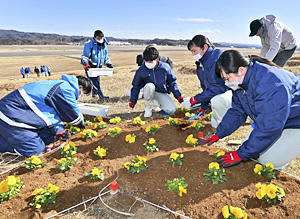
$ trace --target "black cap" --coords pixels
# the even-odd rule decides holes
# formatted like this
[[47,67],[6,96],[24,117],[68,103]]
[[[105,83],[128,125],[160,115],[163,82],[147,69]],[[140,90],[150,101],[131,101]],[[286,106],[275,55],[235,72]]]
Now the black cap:
[[249,37],[255,36],[257,33],[259,29],[262,25],[261,21],[257,19],[255,20],[253,20],[250,24],[250,31],[251,31],[249,35]]

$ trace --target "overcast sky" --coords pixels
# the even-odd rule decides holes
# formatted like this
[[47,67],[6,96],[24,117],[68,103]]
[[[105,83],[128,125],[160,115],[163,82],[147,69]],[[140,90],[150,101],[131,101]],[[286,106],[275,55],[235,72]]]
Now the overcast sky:
[[11,29],[28,32],[56,33],[58,34],[92,36],[95,29],[99,29],[103,31],[105,35],[120,38],[133,38],[148,39],[159,38],[182,39],[190,39],[197,34],[202,34],[207,36],[214,42],[225,42],[240,43],[261,44],[258,37],[248,37],[249,33],[249,23],[254,19],[260,18],[268,14],[273,14],[277,16],[278,20],[286,24],[295,34],[299,43],[300,41],[300,17],[299,13],[300,5],[300,0],[287,0],[283,1],[275,0],[253,0],[249,1],[235,0],[209,0],[211,1],[193,0],[119,0],[93,1],[87,0],[0,0],[0,29]]

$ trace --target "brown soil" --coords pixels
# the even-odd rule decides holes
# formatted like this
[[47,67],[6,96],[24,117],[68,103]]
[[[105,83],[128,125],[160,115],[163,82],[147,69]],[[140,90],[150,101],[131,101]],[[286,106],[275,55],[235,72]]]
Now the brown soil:
[[[221,210],[224,205],[231,205],[245,208],[250,218],[295,218],[300,217],[300,182],[294,178],[278,172],[277,179],[268,180],[257,176],[253,173],[255,162],[244,162],[237,166],[226,169],[226,176],[228,180],[222,184],[213,185],[210,181],[206,181],[202,174],[208,169],[208,164],[216,159],[211,155],[217,148],[212,146],[208,147],[199,146],[194,148],[184,142],[188,134],[197,134],[195,130],[189,128],[190,122],[180,119],[184,125],[177,127],[167,126],[167,121],[162,119],[148,121],[143,127],[132,126],[131,122],[123,122],[117,126],[123,129],[119,137],[112,138],[107,135],[108,128],[98,132],[99,136],[91,140],[83,141],[78,133],[70,138],[78,148],[78,163],[70,170],[65,173],[59,172],[55,167],[57,160],[61,158],[59,151],[53,153],[42,159],[48,163],[46,167],[31,171],[26,170],[24,166],[14,170],[10,173],[20,177],[25,185],[21,192],[10,200],[0,204],[0,218],[40,218],[53,213],[61,211],[89,198],[97,195],[102,188],[118,176],[119,187],[121,192],[118,197],[118,203],[128,203],[128,209],[133,205],[135,196],[140,197],[157,204],[164,205],[173,210],[182,212],[192,218],[221,218]],[[35,188],[45,188],[49,182],[60,187],[61,191],[57,198],[56,203],[38,210],[27,206],[32,199],[31,194]],[[282,203],[269,205],[255,197],[256,189],[254,185],[258,182],[271,182],[283,188],[287,194]],[[140,174],[128,174],[123,165],[126,161],[131,161],[137,154],[147,157],[148,169]],[[174,192],[168,192],[165,184],[169,179],[185,177],[185,182],[188,183],[188,193],[180,197]],[[86,178],[84,174],[94,167],[99,167],[104,171],[105,181],[96,182]],[[183,166],[173,168],[167,161],[171,152],[179,152],[184,153]],[[160,151],[146,154],[143,144],[148,137],[154,137],[159,145]],[[98,145],[108,148],[109,152],[108,157],[104,159],[99,159],[94,156],[93,151]],[[155,123],[161,127],[154,136],[145,133],[146,126]],[[124,140],[127,133],[133,133],[137,136],[135,144],[127,144]],[[212,131],[208,122],[203,121],[206,126],[204,130],[205,134]],[[135,213],[141,203],[137,203],[131,210]],[[0,176],[0,180],[6,179],[7,174]],[[112,127],[116,125],[108,125]],[[119,206],[111,206],[116,208]]]

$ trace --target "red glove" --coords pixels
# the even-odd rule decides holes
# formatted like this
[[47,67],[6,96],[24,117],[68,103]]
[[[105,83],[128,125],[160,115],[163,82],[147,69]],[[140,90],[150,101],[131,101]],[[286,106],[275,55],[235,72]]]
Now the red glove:
[[56,134],[55,139],[55,140],[59,140],[60,142],[64,141],[64,142],[68,140],[70,135],[69,134],[68,130],[64,131],[63,131]]
[[219,166],[228,167],[233,166],[239,164],[242,160],[238,155],[236,151],[232,151],[225,153],[225,155],[221,156],[220,155],[217,159],[219,160],[217,162],[221,165]]
[[90,67],[88,63],[86,63],[85,66],[85,72],[86,70],[87,72]]
[[197,102],[194,96],[190,98],[190,102],[191,106],[192,106],[197,103]]
[[185,102],[184,101],[183,97],[179,97],[178,99],[177,97],[177,99],[179,103]]
[[204,115],[204,111],[205,112],[201,107],[199,110],[199,114],[201,111],[203,116]]
[[216,135],[214,135],[209,138],[203,140],[206,142],[208,142],[208,145],[214,144],[213,143],[218,141],[220,138]]
[[131,102],[130,101],[129,106],[130,108],[134,108],[135,104]]

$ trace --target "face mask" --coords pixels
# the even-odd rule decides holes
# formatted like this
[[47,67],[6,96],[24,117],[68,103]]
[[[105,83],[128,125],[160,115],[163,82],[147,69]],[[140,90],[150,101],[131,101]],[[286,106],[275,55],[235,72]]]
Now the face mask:
[[78,98],[81,98],[83,95],[83,89],[81,87],[80,93]]
[[193,57],[195,61],[199,61],[202,57],[202,54],[201,56],[199,52],[198,54],[194,55]]
[[149,63],[150,62],[145,62],[145,66],[149,69],[151,69],[155,68],[155,67],[157,63],[157,62],[155,59],[153,62]]
[[102,44],[104,42],[103,38],[100,40],[95,40],[99,43]]
[[230,88],[234,91],[240,88],[239,86],[240,82],[239,82],[236,80],[232,82],[229,82],[225,81],[225,85]]

